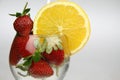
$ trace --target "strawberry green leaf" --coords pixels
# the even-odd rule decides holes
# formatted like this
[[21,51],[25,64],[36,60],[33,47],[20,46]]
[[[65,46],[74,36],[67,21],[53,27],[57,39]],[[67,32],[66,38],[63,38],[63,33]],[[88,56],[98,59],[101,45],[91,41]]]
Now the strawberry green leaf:
[[30,13],[28,15],[30,18]]
[[16,16],[16,14],[8,14],[11,16]]
[[22,13],[24,13],[24,12],[27,7],[28,3],[27,1],[25,5]]
[[36,51],[33,56],[32,58],[34,62],[38,62],[39,61],[41,57],[40,56],[40,52],[38,51]]
[[22,14],[18,12],[15,14],[9,14],[10,16],[14,16],[18,17],[22,15]]
[[[8,14],[12,16],[20,17],[21,16],[27,15],[30,16],[30,14],[28,12],[30,11],[30,8],[27,8],[28,2],[25,5],[23,10],[22,13],[18,12],[16,14]],[[28,13],[28,14],[27,14]]]
[[17,12],[16,15],[16,17],[18,17],[22,15],[21,13]]
[[28,70],[25,66],[21,65],[18,65],[15,67],[23,71],[27,71]]
[[29,56],[24,58],[23,60],[30,60],[32,56],[32,55]]
[[25,67],[26,65],[26,69],[28,67],[29,68],[30,67],[32,63],[32,59],[28,59],[30,60],[26,60],[23,64]]
[[30,8],[28,8],[23,11],[23,15],[27,14],[30,10]]

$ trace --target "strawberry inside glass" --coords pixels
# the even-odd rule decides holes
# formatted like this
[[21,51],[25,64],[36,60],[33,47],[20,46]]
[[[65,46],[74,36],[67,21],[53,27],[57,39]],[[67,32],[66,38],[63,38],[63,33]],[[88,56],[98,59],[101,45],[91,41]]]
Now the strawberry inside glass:
[[13,24],[15,31],[16,29],[16,34],[11,47],[9,60],[10,64],[10,67],[13,74],[16,80],[62,80],[64,77],[67,70],[69,66],[69,57],[65,57],[65,53],[63,44],[63,40],[61,40],[61,36],[59,35],[33,35],[32,33],[33,23],[32,19],[31,19],[29,14],[30,8],[26,8],[27,6],[27,4],[26,4],[22,13],[11,14],[9,15],[15,16],[17,17]]

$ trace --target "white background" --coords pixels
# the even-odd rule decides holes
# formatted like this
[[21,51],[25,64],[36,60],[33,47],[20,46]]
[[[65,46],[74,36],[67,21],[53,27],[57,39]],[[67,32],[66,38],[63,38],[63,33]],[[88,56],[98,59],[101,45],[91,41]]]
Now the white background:
[[[64,80],[120,80],[120,0],[74,0],[74,2],[78,3],[86,12],[89,16],[91,23],[91,35],[89,40],[86,46],[79,52],[75,55],[71,57],[70,67],[68,72]],[[14,80],[14,79],[10,71],[8,57],[9,59],[9,53],[11,44],[15,34],[12,24],[15,18],[8,15],[10,13],[14,13],[17,11],[21,11],[26,2],[27,1],[29,2],[29,7],[33,8],[32,9],[31,12],[31,16],[33,20],[36,13],[40,8],[42,5],[46,3],[46,0],[4,0],[0,0],[0,80]]]

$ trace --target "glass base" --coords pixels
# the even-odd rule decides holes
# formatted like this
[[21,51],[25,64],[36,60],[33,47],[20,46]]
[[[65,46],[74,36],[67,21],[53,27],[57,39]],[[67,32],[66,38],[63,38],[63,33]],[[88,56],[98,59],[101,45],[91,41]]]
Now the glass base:
[[16,80],[63,80],[63,79],[65,76],[67,71],[68,71],[70,60],[70,58],[66,58],[62,64],[58,67],[54,65],[52,65],[52,69],[54,70],[54,74],[52,76],[44,78],[35,78],[29,75],[26,76],[27,72],[24,71],[24,72],[14,66],[10,65],[10,68],[13,75],[15,79]]

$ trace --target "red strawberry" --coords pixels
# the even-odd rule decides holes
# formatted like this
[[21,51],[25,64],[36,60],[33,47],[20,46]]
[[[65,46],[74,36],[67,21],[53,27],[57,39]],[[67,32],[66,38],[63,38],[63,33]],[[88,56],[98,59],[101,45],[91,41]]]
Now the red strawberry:
[[27,50],[26,47],[27,43],[29,39],[29,36],[24,37],[18,36],[17,35],[13,43],[15,47],[15,50],[18,52],[21,57],[26,57],[31,55],[32,53]]
[[20,36],[17,35],[14,40],[11,48],[10,55],[10,64],[15,65],[17,64],[19,60],[23,57],[26,57],[32,54],[33,53],[29,52],[26,48],[26,45],[29,39],[29,36],[24,37]]
[[24,36],[29,35],[29,34],[31,31],[33,27],[33,22],[29,16],[27,15],[23,15],[25,16],[21,16],[16,19],[14,23],[14,28],[17,32],[19,35]]
[[10,54],[9,59],[11,65],[16,65],[19,61],[21,58],[21,57],[15,48],[16,48],[14,43],[13,41],[13,45],[12,43]]
[[30,8],[26,8],[28,3],[27,2],[22,13],[18,13],[18,12],[15,14],[9,14],[12,16],[16,16],[17,18],[14,22],[13,26],[14,24],[14,29],[17,31],[18,35],[24,36],[28,36],[30,33],[33,27],[33,22],[29,15],[30,14],[26,14],[30,11]]
[[[29,38],[29,36],[25,37],[17,36],[13,39],[15,40],[13,41],[10,53],[10,62],[12,65],[16,65],[18,62],[22,57],[25,57],[31,54],[29,52],[25,50],[25,46]],[[23,51],[23,52],[22,53],[22,51]],[[25,54],[24,55],[24,53],[25,53]]]
[[54,48],[50,54],[49,54],[45,52],[44,51],[43,55],[48,62],[51,63],[55,64],[56,65],[60,65],[64,60],[64,51],[59,49],[58,50],[54,50]]
[[11,48],[10,55],[10,62],[12,65],[16,65],[20,59],[28,56],[32,55],[35,51],[36,50],[34,46],[34,37],[37,37],[32,35],[23,37],[24,36],[19,36],[17,35],[14,40]]
[[28,71],[29,75],[33,76],[31,77],[39,78],[44,77],[48,77],[52,75],[53,75],[53,71],[50,65],[45,61],[43,60],[38,61],[40,62],[33,62]]
[[30,10],[30,8],[26,8],[28,3],[26,3],[26,4],[23,11],[22,12],[22,13],[17,12],[16,14],[9,14],[12,16],[16,16],[17,18],[14,23],[14,28],[17,32],[17,34],[13,42],[10,53],[10,62],[12,65],[16,65],[18,62],[22,57],[26,57],[32,54],[30,51],[29,52],[27,48],[26,50],[26,45],[29,39],[29,34],[30,34],[33,27],[33,22],[30,17],[28,13]]

